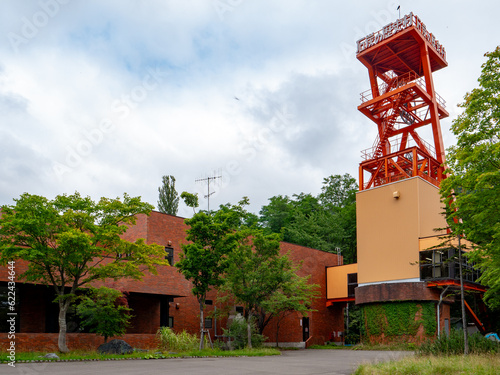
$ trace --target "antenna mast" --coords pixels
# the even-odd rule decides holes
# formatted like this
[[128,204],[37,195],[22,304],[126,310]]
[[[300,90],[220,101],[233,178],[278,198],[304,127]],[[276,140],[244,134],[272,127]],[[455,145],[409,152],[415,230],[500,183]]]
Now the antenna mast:
[[207,210],[210,214],[210,203],[209,205],[210,200],[210,196],[214,194],[216,192],[214,191],[210,192],[210,182],[222,178],[222,176],[219,171],[218,173],[214,171],[213,176],[209,176],[195,180],[195,182],[206,182],[207,184],[207,194],[203,196],[205,197],[203,198],[207,198]]

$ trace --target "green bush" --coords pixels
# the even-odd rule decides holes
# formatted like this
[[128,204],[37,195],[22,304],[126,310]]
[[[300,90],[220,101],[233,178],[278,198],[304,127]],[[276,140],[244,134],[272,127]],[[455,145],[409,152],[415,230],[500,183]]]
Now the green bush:
[[[247,333],[247,323],[245,319],[236,317],[231,323],[228,330],[224,330],[224,334],[231,339],[231,349],[241,349],[246,347],[248,342]],[[257,333],[256,325],[252,321],[251,327],[252,341],[252,348],[256,348],[261,347],[265,339],[263,335]]]
[[[464,353],[464,336],[462,330],[451,330],[449,335],[443,334],[438,338],[424,342],[420,347],[417,354],[424,355],[459,355]],[[500,345],[497,343],[485,338],[479,332],[468,336],[469,353],[474,354],[481,354],[496,353],[500,352]]]
[[124,298],[123,294],[119,291],[111,288],[103,287],[98,288],[89,288],[86,295],[79,297],[80,301],[76,308],[76,312],[82,320],[81,324],[86,327],[89,327],[90,331],[104,337],[105,343],[109,337],[123,335],[130,324],[129,322],[132,316],[130,313],[131,309],[125,304],[119,304],[118,301]]
[[344,343],[347,345],[354,345],[360,343],[360,335],[358,334],[349,334],[345,336],[345,338]]
[[157,338],[159,341],[159,349],[163,351],[189,351],[197,349],[199,343],[199,339],[196,335],[190,334],[184,330],[180,333],[177,334],[168,327],[161,327],[157,332]]

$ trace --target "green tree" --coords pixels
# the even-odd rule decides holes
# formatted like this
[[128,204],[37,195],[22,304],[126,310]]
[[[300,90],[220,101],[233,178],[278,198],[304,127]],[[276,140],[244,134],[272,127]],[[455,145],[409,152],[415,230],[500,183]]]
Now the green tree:
[[358,186],[356,180],[348,174],[342,175],[332,175],[327,178],[324,178],[323,185],[319,198],[323,205],[333,207],[344,207],[355,203],[355,195],[358,189]]
[[356,194],[358,187],[356,180],[348,174],[342,175],[333,175],[324,179],[322,190],[319,196],[320,203],[331,213],[332,242],[340,249],[344,259],[344,264],[356,263],[357,259],[356,208]]
[[448,224],[454,233],[463,235],[474,244],[474,250],[470,256],[478,265],[483,273],[480,281],[489,288],[485,295],[485,299],[491,308],[500,307],[500,145],[500,46],[494,51],[485,55],[488,59],[482,66],[482,71],[478,80],[479,87],[466,94],[463,103],[458,105],[465,110],[453,121],[452,130],[457,138],[457,144],[447,150],[448,177],[441,184],[441,197],[446,206],[446,216]]
[[204,308],[207,293],[213,288],[219,287],[223,282],[223,275],[227,266],[227,256],[237,245],[237,232],[238,226],[242,219],[239,213],[243,212],[240,208],[232,209],[226,207],[213,213],[198,212],[190,219],[184,221],[189,226],[186,239],[191,242],[182,246],[182,252],[176,266],[186,279],[190,280],[193,284],[192,293],[197,299],[200,309],[200,351],[204,346]]
[[294,194],[292,198],[285,196],[277,196],[269,199],[270,203],[262,208],[260,212],[260,222],[267,233],[282,233],[284,241],[335,253],[339,248],[344,258],[344,264],[356,262],[356,209],[355,196],[357,189],[356,179],[347,174],[330,176],[324,179],[321,193],[316,197],[305,193]]
[[110,337],[123,335],[130,323],[131,316],[130,313],[132,311],[128,306],[123,294],[119,291],[114,289],[103,287],[98,288],[90,288],[87,294],[81,297],[76,309],[78,315],[82,320],[82,325],[90,328],[90,331],[104,337],[104,343]]
[[72,195],[60,195],[51,200],[44,197],[25,193],[15,200],[16,205],[2,205],[2,215],[0,219],[0,263],[5,264],[9,261],[21,259],[28,262],[27,271],[19,275],[19,279],[50,285],[54,288],[59,306],[59,336],[58,343],[60,352],[68,352],[66,341],[66,314],[70,303],[74,300],[77,289],[97,280],[127,278],[141,279],[144,269],[156,274],[156,265],[167,265],[163,248],[157,245],[147,245],[142,238],[133,243],[125,240],[120,237],[135,220],[136,214],[149,214],[152,208],[150,204],[142,202],[140,197],[131,197],[124,193],[123,200],[102,198],[96,203],[89,197],[83,197],[77,192]]
[[179,196],[175,188],[175,179],[173,175],[166,176],[166,175],[162,177],[162,186],[158,188],[159,194],[158,204],[158,208],[160,212],[173,215],[177,215],[179,200]]
[[[291,300],[295,298],[297,310],[303,311],[296,296],[304,296],[305,290],[311,289],[303,286],[304,280],[296,278],[297,269],[287,256],[280,255],[280,246],[281,234],[264,234],[263,230],[258,228],[255,215],[247,212],[245,206],[249,204],[248,198],[244,197],[237,205],[221,205],[217,211],[209,213],[203,211],[195,214],[192,218],[185,221],[188,226],[187,239],[191,242],[183,246],[179,261],[176,265],[184,276],[193,283],[192,293],[196,296],[200,307],[200,348],[203,348],[204,328],[204,307],[207,294],[210,290],[217,288],[224,292],[223,300],[230,300],[244,305],[247,324],[248,345],[251,345],[253,318],[264,314],[263,321],[268,322],[271,317],[284,311],[285,302],[278,300],[278,293],[281,293]],[[293,301],[288,301],[287,309],[292,309]],[[268,302],[265,306],[263,302],[274,298],[275,303]],[[307,303],[308,299],[304,297],[303,304]],[[270,312],[264,312],[265,307]],[[291,292],[295,288],[295,295]]]
[[261,333],[267,323],[273,318],[276,324],[276,345],[278,348],[279,342],[278,343],[280,325],[285,317],[293,313],[299,313],[306,317],[308,313],[314,311],[311,307],[312,301],[319,296],[318,285],[309,283],[309,276],[305,277],[301,277],[296,274],[300,267],[293,267],[286,271],[285,281],[278,289],[273,292],[269,298],[262,302],[260,310],[259,328]]
[[280,195],[269,198],[270,203],[267,205],[262,207],[260,211],[260,216],[259,220],[262,225],[268,233],[281,233],[282,228],[287,227],[290,223],[292,215],[291,211],[293,209],[290,198],[287,196],[283,196]]
[[198,195],[196,194],[189,193],[184,191],[184,192],[181,193],[181,197],[184,201],[186,205],[187,206],[192,208],[193,209],[193,213],[196,214],[196,210],[195,209],[199,206],[198,199]]
[[294,266],[288,256],[280,254],[280,244],[281,236],[277,234],[265,234],[262,230],[255,228],[247,228],[240,231],[238,248],[228,255],[228,264],[226,272],[224,285],[222,289],[229,293],[226,297],[241,305],[245,308],[245,316],[247,323],[247,346],[252,348],[252,325],[257,317],[260,335],[272,317],[276,317],[278,324],[286,314],[292,311],[298,311],[304,313],[310,311],[309,307],[317,286],[308,284],[307,279],[297,276],[298,267]]
[[237,249],[229,254],[228,263],[224,280],[224,291],[227,291],[236,304],[241,304],[245,309],[245,316],[247,323],[247,347],[252,348],[251,333],[251,328],[262,302],[269,298],[272,294],[283,283],[283,270],[290,262],[287,258],[279,257],[280,235],[276,234],[264,235],[260,230],[248,229],[240,232],[239,241]]

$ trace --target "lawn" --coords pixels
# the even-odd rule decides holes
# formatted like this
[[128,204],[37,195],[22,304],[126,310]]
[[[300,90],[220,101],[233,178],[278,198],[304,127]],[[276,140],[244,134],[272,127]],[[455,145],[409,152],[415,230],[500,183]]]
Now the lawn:
[[[282,353],[278,350],[273,348],[260,348],[256,349],[245,349],[229,351],[225,351],[218,349],[195,350],[175,353],[169,352],[162,352],[155,350],[144,352],[136,352],[124,355],[120,355],[100,354],[96,352],[82,351],[72,351],[69,353],[56,353],[59,357],[61,361],[88,361],[97,360],[150,359],[176,358],[181,357],[224,357],[247,356],[260,356],[279,355]],[[16,362],[45,361],[55,361],[57,360],[41,358],[47,353],[37,352],[20,352],[16,354]],[[0,363],[5,363],[10,362],[7,353],[0,353]]]
[[493,354],[491,355],[471,355],[465,356],[461,355],[447,356],[423,356],[407,357],[401,360],[369,365],[361,365],[354,374],[356,375],[383,375],[387,374],[410,375],[432,375],[436,374],[447,375],[465,374],[482,375],[498,375],[500,367],[500,354]]

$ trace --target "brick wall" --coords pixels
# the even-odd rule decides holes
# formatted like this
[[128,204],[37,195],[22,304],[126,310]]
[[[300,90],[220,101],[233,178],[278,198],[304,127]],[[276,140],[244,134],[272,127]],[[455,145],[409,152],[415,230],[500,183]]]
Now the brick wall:
[[[174,265],[179,259],[179,255],[181,251],[181,244],[188,242],[185,239],[187,227],[183,218],[154,211],[149,216],[142,214],[137,216],[136,226],[129,227],[123,236],[126,240],[133,241],[139,238],[145,239],[147,244],[151,244],[155,243],[163,247],[171,247],[174,251]],[[106,280],[105,285],[119,290],[132,292],[154,294],[163,294],[175,296],[191,296],[191,283],[184,278],[175,267],[165,266],[157,267],[158,275],[146,274],[141,281],[126,279],[116,280]]]
[[[169,308],[169,314],[174,320],[174,331],[179,332],[185,330],[196,335],[199,331],[199,304],[191,292],[192,285],[173,267],[161,266],[158,270],[158,275],[146,274],[142,281],[124,279],[115,281],[109,280],[93,284],[97,286],[104,285],[130,293],[129,304],[134,309],[132,323],[126,337],[137,341],[142,336],[147,343],[160,326],[160,299],[162,295],[174,298]],[[343,312],[341,306],[326,308],[326,267],[341,264],[341,259],[334,254],[288,243],[281,243],[282,253],[289,253],[290,258],[297,263],[302,262],[302,269],[298,272],[300,276],[310,275],[310,282],[319,285],[319,297],[313,302],[312,307],[315,311],[309,314],[311,343],[323,343],[330,339],[331,333],[343,330]],[[135,226],[130,227],[123,237],[129,240],[143,238],[149,243],[156,243],[162,246],[168,246],[174,248],[174,262],[179,260],[182,244],[186,242],[185,236],[187,227],[182,218],[153,211],[150,216],[139,215]],[[42,296],[37,294],[26,284],[25,299],[22,306],[20,348],[25,347],[30,341],[29,337],[34,338],[33,347],[57,347],[57,334],[35,334],[45,330],[44,318],[45,310],[43,306]],[[279,342],[293,342],[302,341],[301,315],[291,314],[281,322]],[[95,334],[70,334],[73,347],[83,347],[95,344]],[[210,331],[212,338],[217,334],[222,334],[222,327],[226,327],[226,318],[217,322],[217,333],[213,327]],[[275,322],[271,322],[264,333],[272,342],[275,338]],[[206,306],[206,315],[214,310],[216,305],[216,296],[214,292],[206,298],[214,300],[214,306]],[[6,268],[0,267],[0,280],[7,280]],[[25,263],[18,262],[18,273],[22,272]]]
[[160,295],[150,295],[131,293],[128,298],[128,305],[133,310],[131,313],[133,317],[130,322],[130,326],[127,330],[127,333],[134,334],[138,333],[155,334],[160,326]]
[[357,287],[355,291],[356,304],[360,304],[384,301],[406,301],[413,300],[417,301],[434,300],[439,300],[439,291],[428,288],[426,282],[404,282],[402,283],[384,283]]
[[[326,267],[335,266],[342,263],[342,259],[335,254],[289,243],[283,242],[281,245],[281,252],[284,254],[288,253],[293,262],[303,264],[298,273],[300,277],[310,276],[309,283],[319,285],[318,293],[319,297],[313,301],[311,306],[314,311],[308,314],[309,320],[309,334],[310,338],[308,345],[319,344],[323,344],[330,339],[332,332],[344,331],[343,312],[343,306],[326,307]],[[293,313],[285,318],[280,325],[279,334],[279,342],[293,342],[302,341],[303,337],[303,330],[301,324],[301,314]],[[264,332],[271,342],[275,342],[276,326],[276,321],[271,321]]]
[[[15,338],[16,348],[16,352],[36,351],[45,352],[58,352],[58,333],[17,333]],[[95,350],[104,342],[104,338],[90,333],[67,333],[67,345],[70,350],[80,349],[81,350]],[[154,334],[127,334],[122,336],[112,338],[123,339],[134,348],[147,349],[153,349],[157,347],[156,339]],[[6,352],[9,347],[11,341],[4,335],[0,335],[0,352]]]

